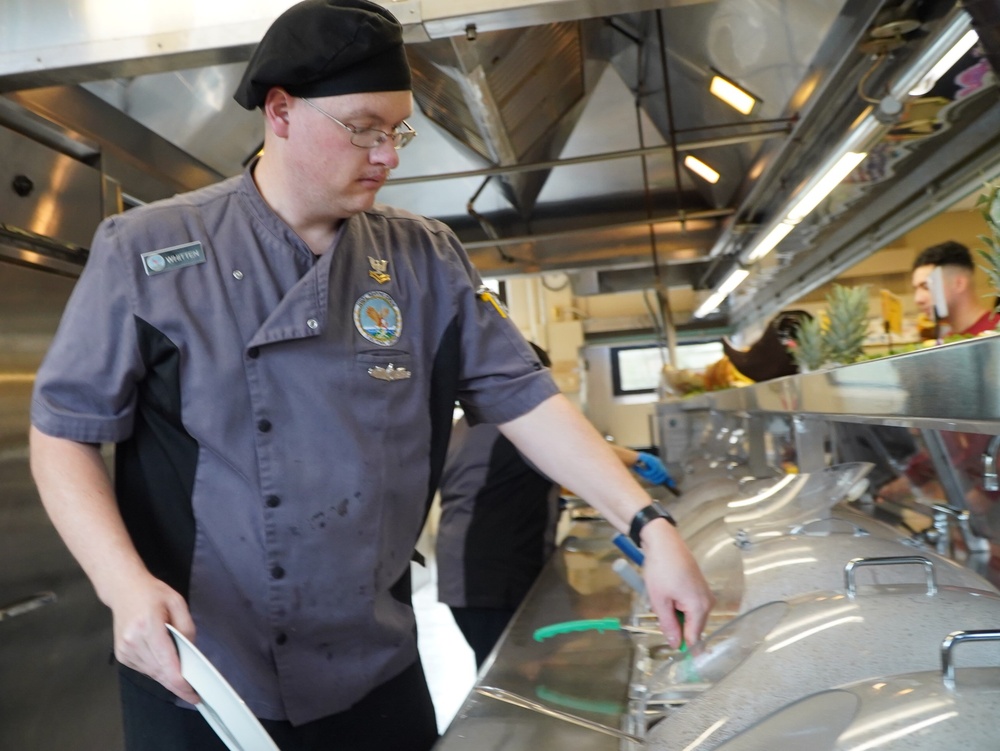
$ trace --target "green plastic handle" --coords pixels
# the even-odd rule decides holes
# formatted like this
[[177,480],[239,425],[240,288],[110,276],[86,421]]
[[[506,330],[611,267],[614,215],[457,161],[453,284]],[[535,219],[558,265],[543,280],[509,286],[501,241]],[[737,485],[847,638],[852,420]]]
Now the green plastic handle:
[[621,630],[620,620],[616,618],[605,618],[603,619],[579,620],[553,624],[537,629],[534,633],[534,640],[540,642],[548,638],[567,633],[591,630],[602,632],[612,630]]
[[[552,637],[568,633],[590,630],[595,630],[601,633],[605,631],[622,630],[620,620],[616,618],[605,618],[603,619],[578,620],[552,624],[548,626],[538,628],[533,635],[534,640],[540,642]],[[686,653],[688,648],[682,634],[681,642],[678,648],[679,652]],[[680,611],[674,611],[683,630],[684,624],[684,614]]]

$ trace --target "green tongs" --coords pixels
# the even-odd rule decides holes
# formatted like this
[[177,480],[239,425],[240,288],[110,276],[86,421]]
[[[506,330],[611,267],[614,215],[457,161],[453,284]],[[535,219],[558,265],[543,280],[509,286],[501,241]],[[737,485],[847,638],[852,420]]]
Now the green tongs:
[[[617,618],[610,617],[601,619],[589,619],[561,622],[538,628],[533,635],[534,640],[540,642],[552,637],[569,633],[595,630],[599,632],[624,630],[631,633],[659,635],[663,633],[657,628],[624,624]],[[683,638],[678,651],[685,652],[687,648]],[[683,615],[678,612],[678,617],[683,627]]]

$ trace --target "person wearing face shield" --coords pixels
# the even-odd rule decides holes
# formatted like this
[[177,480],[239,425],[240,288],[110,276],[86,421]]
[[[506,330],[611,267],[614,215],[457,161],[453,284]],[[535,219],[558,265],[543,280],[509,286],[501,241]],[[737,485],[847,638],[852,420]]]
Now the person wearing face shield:
[[[1000,320],[1000,314],[985,304],[974,284],[975,265],[968,247],[954,241],[947,241],[926,248],[919,253],[913,264],[911,281],[916,305],[925,318],[936,323],[936,337],[943,338],[951,335],[976,336],[995,331]],[[999,495],[982,487],[982,458],[991,437],[987,435],[942,430],[941,436],[949,461],[957,471],[968,479],[964,502],[972,513],[971,524],[977,534],[990,535],[988,515],[993,515]],[[898,500],[915,494],[937,500],[946,500],[929,453],[924,447],[912,453],[905,463],[901,474],[878,490],[878,498],[889,501]],[[935,312],[935,296],[943,303],[946,310]],[[935,293],[932,287],[937,282],[942,288]]]

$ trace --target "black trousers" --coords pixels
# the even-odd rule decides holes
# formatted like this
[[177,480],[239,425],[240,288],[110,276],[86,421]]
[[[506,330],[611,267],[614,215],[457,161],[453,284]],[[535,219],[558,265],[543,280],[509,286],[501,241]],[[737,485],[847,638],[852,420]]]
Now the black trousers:
[[476,607],[450,607],[454,619],[466,640],[474,652],[476,661],[477,669],[481,667],[483,663],[489,655],[515,613],[515,609],[484,608]]
[[[282,751],[429,751],[438,738],[434,711],[420,659],[399,675],[378,687],[349,709],[300,726],[293,726],[285,721],[261,720],[262,724]],[[229,751],[198,712],[177,706],[163,693],[146,690],[148,678],[121,667],[120,680],[126,751]]]

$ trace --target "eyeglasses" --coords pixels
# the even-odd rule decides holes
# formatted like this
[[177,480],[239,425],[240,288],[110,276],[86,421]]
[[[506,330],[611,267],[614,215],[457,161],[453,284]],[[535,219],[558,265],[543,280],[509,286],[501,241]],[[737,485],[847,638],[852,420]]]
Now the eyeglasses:
[[350,142],[358,148],[371,149],[375,148],[390,140],[396,150],[403,148],[414,139],[418,133],[405,121],[401,122],[405,130],[394,129],[390,134],[374,128],[360,129],[346,124],[319,107],[308,98],[301,98],[302,101],[349,132],[351,135]]

